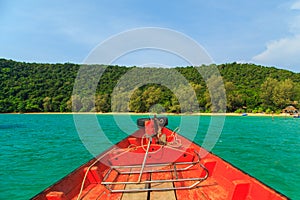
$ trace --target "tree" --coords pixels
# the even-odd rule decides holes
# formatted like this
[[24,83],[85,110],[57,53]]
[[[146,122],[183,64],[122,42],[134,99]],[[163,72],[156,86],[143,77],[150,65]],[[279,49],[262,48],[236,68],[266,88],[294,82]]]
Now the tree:
[[92,96],[86,96],[81,99],[82,107],[80,110],[82,112],[94,112],[95,110],[94,97]]
[[[60,64],[48,64],[17,62],[0,58],[0,112],[63,112],[72,110],[78,112],[98,110],[102,112],[117,111],[122,112],[127,111],[146,112],[150,109],[160,110],[164,109],[168,112],[193,111],[198,109],[193,104],[193,97],[186,90],[192,87],[194,91],[201,110],[211,110],[215,112],[225,112],[224,103],[231,113],[240,108],[254,111],[279,110],[285,105],[292,104],[299,108],[300,96],[300,73],[252,64],[229,63],[217,65],[203,65],[199,67],[176,67],[176,69],[127,67],[98,65],[85,65],[83,72],[79,74],[80,80],[76,79],[80,65],[70,63]],[[136,87],[142,77],[145,85],[138,85],[139,89],[132,93],[128,91]],[[217,77],[217,73],[210,70],[217,66],[222,77]],[[222,88],[222,78],[224,81],[227,95],[226,99]],[[103,72],[99,81],[97,81],[99,72]],[[74,87],[75,78],[77,82],[80,87]],[[153,84],[158,80],[164,80],[159,84]],[[93,107],[94,101],[91,96],[95,97],[95,108]]]
[[295,84],[294,91],[295,96],[294,99],[295,103],[297,108],[299,109],[300,101],[300,84]]
[[[180,108],[181,112],[199,112],[199,105],[195,91],[190,85],[179,85],[177,89],[176,87],[176,99],[172,99],[175,100],[175,106],[178,103],[176,101],[178,101]],[[175,109],[177,108],[176,106]]]
[[161,103],[160,100],[162,96],[162,92],[160,88],[155,86],[150,86],[144,91],[142,95],[142,99],[145,103],[145,108],[146,112],[149,112],[150,108],[154,105],[158,103]]
[[45,112],[49,112],[52,111],[52,107],[51,98],[49,97],[45,97],[43,100],[43,107]]
[[143,100],[142,93],[143,95],[143,93],[142,89],[139,89],[135,90],[130,99],[129,105],[130,111],[137,112],[135,113],[142,112],[146,112],[146,108],[145,103]]
[[275,86],[274,91],[272,98],[272,99],[276,107],[281,108],[283,108],[288,105],[291,104],[292,101],[295,97],[296,96],[294,92],[294,84],[292,80],[288,79],[285,80],[281,81]]
[[275,88],[278,87],[279,82],[275,79],[268,77],[263,83],[261,86],[260,98],[261,98],[262,105],[265,107],[274,107],[274,104],[273,99],[274,101]]
[[297,93],[295,88],[296,88],[294,83],[291,79],[287,79],[280,81],[277,80],[272,78],[267,78],[263,84],[261,86],[261,91],[260,96],[264,107],[269,108],[274,108],[281,109],[290,104],[297,98]]
[[226,112],[226,93],[223,82],[222,77],[214,75],[212,75],[207,81],[207,85],[208,89],[205,93],[206,103],[207,101],[206,108],[209,110],[213,112]]
[[95,103],[96,111],[99,112],[109,112],[110,110],[111,105],[110,104],[110,99],[108,94],[98,94],[97,96],[96,94]]
[[178,99],[173,95],[172,96],[171,101],[171,105],[169,106],[168,111],[174,113],[180,113],[181,109]]
[[28,112],[40,112],[41,110],[39,106],[38,107],[38,103],[37,105],[34,101],[27,101],[25,108],[25,111]]
[[238,92],[235,86],[232,82],[226,82],[225,85],[227,101],[226,105],[228,110],[228,111],[233,112],[237,110],[237,109],[241,109],[244,105],[243,99],[242,95]]
[[83,105],[82,105],[80,96],[76,95],[72,95],[72,96],[70,100],[69,102],[68,100],[68,109],[69,109],[75,112],[79,112],[82,109]]
[[24,101],[20,101],[18,104],[17,109],[18,112],[24,113],[26,110],[25,106],[26,108],[26,105]]

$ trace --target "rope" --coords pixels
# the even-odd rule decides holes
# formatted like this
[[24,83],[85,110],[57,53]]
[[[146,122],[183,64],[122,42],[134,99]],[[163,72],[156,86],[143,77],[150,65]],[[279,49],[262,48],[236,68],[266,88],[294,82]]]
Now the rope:
[[[142,148],[146,153],[147,149],[145,149],[144,140],[147,136],[149,140],[153,138],[151,137],[150,137],[146,134],[145,133],[142,137],[141,142],[141,146]],[[151,155],[151,153],[155,153],[162,149],[162,144],[159,149],[155,151],[149,152]]]
[[116,148],[112,149],[113,150],[107,152],[98,158],[88,167],[83,179],[83,182],[82,180],[80,191],[78,195],[77,200],[78,200],[82,199],[80,197],[83,191],[84,186],[88,173],[91,168],[92,167],[100,160],[109,153],[115,149]]
[[133,149],[135,150],[137,147],[137,145],[135,144],[131,144],[126,148],[130,150]]
[[[177,136],[176,132],[179,132],[180,130],[180,128],[178,127],[176,128],[172,131],[172,132],[170,136],[168,136],[168,138],[172,137],[174,138],[172,142],[167,142],[166,145],[174,148],[178,148],[182,146],[182,144],[181,140],[177,138]],[[142,149],[146,152],[147,151],[144,146],[146,145],[144,145],[144,141],[147,137],[149,140],[153,138],[152,137],[147,135],[148,134],[144,134],[141,139],[141,145]],[[149,152],[150,153],[155,153],[162,149],[162,147],[165,145],[161,145],[159,149],[155,151]],[[159,138],[159,134],[157,137]],[[130,144],[129,147],[131,146]]]
[[[87,169],[87,171],[86,171],[82,182],[81,185],[80,191],[78,195],[77,200],[78,200],[82,199],[80,198],[82,194],[84,186],[88,173],[93,166],[100,160],[110,152],[115,150],[115,148],[110,151],[107,152],[95,160]],[[181,140],[177,138],[177,136],[176,131],[180,131],[179,127],[175,128],[177,129],[174,129],[170,137],[172,137],[173,135],[174,139],[173,142],[167,142],[167,144],[165,145],[177,148],[181,146],[182,146]],[[144,139],[148,138],[149,140],[153,138],[152,137],[147,135],[148,134],[144,134],[141,139],[141,146],[144,151],[147,152],[147,149],[145,149],[144,144]],[[131,150],[133,148],[137,149],[137,145],[133,144],[130,145],[126,148],[129,150]],[[149,152],[147,153],[155,153],[161,150],[164,145],[160,145],[160,148],[155,151]],[[173,145],[174,141],[176,141],[177,144]]]
[[[175,148],[178,148],[182,146],[182,144],[181,140],[177,138],[177,136],[176,132],[179,132],[180,130],[180,128],[178,127],[174,129],[169,137],[173,137],[174,138],[172,142],[168,142],[167,145]],[[177,142],[176,143],[176,144],[173,143]]]

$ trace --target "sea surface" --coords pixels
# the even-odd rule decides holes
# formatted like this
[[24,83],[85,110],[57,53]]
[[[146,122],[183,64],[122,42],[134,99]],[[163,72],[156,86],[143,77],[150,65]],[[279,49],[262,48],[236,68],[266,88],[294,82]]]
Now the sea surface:
[[[82,115],[75,117],[71,114],[0,114],[0,199],[29,199],[92,158],[91,152],[101,151],[124,138],[131,132],[137,129],[134,124],[136,119],[144,116],[130,115]],[[280,117],[275,117],[273,121],[271,117],[226,117],[220,137],[216,134],[207,137],[207,130],[213,130],[216,124],[212,123],[217,116],[190,116],[169,116],[169,127],[173,129],[182,125],[181,134],[201,145],[205,137],[214,145],[212,152],[268,185],[292,199],[300,199],[300,119]],[[199,126],[194,133],[189,132],[189,128],[194,129],[192,122],[196,121]],[[94,140],[94,146],[90,144]],[[97,125],[93,125],[96,121]]]

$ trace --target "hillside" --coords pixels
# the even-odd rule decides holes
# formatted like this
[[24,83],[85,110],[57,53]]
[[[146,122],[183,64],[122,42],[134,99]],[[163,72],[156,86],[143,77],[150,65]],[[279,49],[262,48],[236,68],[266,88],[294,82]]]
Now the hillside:
[[[58,64],[47,64],[18,62],[4,59],[0,59],[0,113],[17,112],[67,112],[72,110],[72,103],[71,99],[73,99],[73,109],[84,112],[88,111],[111,112],[111,95],[118,81],[123,75],[136,67],[104,66],[99,67],[107,67],[99,82],[95,96],[86,96],[72,95],[74,83],[80,65],[70,63]],[[217,66],[222,76],[226,90],[227,100],[227,112],[241,112],[245,111],[250,112],[274,111],[278,112],[287,105],[293,104],[299,108],[300,92],[300,74],[274,68],[260,66],[252,64],[244,64],[230,63],[228,64],[222,64]],[[130,98],[129,104],[119,108],[113,107],[113,110],[122,111],[147,112],[150,109],[157,111],[163,110],[176,113],[181,112],[181,108],[177,98],[169,88],[155,84],[149,84],[136,89]],[[205,83],[195,67],[178,67],[174,68],[179,72],[190,82],[196,93],[201,112],[211,112],[210,96]],[[167,80],[168,74],[173,73],[171,69],[161,69]],[[153,69],[149,68],[147,73],[151,73]],[[160,104],[161,106],[152,107],[156,104]],[[200,66],[202,67],[209,69],[209,66]],[[157,78],[162,75],[157,74]],[[185,91],[184,87],[180,90]],[[93,101],[95,100],[95,108]]]

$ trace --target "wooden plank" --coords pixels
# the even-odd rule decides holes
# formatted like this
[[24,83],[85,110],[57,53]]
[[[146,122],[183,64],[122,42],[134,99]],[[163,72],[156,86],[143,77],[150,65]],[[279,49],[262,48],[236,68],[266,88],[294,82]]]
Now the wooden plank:
[[84,200],[96,199],[100,196],[102,195],[102,194],[106,189],[103,185],[99,184],[95,184],[95,186],[85,195],[81,197]]
[[[89,191],[82,196],[83,198],[81,199],[86,200],[96,200],[101,199],[120,200],[122,197],[123,193],[112,193],[103,185],[99,183],[100,184],[97,184]],[[128,180],[129,175],[119,175],[115,172],[117,171],[112,171],[112,172],[108,178],[107,181],[125,182],[126,181]],[[121,185],[116,185],[108,186],[115,190],[119,190],[124,189],[125,185],[123,185],[119,184]],[[74,200],[78,199],[77,198],[77,197],[73,199]]]
[[[82,200],[107,199],[120,200],[122,196],[122,193],[112,193],[103,185],[99,183],[97,184],[91,184],[94,185],[93,188],[89,189],[89,191],[85,191],[81,196]],[[114,171],[113,171],[108,178],[107,181],[116,181],[123,182],[128,180],[128,176],[130,175],[119,175]],[[112,187],[114,189],[124,189],[125,185],[112,185],[114,186],[109,186]],[[77,199],[77,195],[75,199],[74,197],[73,200]]]
[[[176,195],[178,199],[198,199],[205,200],[207,199],[205,194],[203,194],[200,188],[193,188],[195,189],[177,190],[176,191]],[[195,166],[189,169],[190,170],[178,172],[178,177],[179,179],[184,178],[191,178],[200,177],[198,176],[202,173],[201,172],[197,166]],[[173,184],[177,187],[187,187],[195,183],[195,181],[187,181],[183,182],[177,182]],[[185,167],[186,167],[185,165],[181,165],[180,168]]]
[[[132,192],[128,193],[128,192],[123,194],[122,199],[123,200],[147,200],[148,196],[148,192],[147,191],[145,192]],[[148,184],[127,184],[125,188],[126,189],[143,189],[148,187]],[[130,174],[128,181],[130,182],[134,182],[138,180],[139,174]],[[141,181],[149,180],[150,179],[150,175],[148,174],[143,174]]]
[[[103,195],[99,198],[97,199],[109,199],[118,200],[122,199],[123,193],[112,193],[108,190],[105,191]],[[114,180],[117,182],[124,182],[128,181],[129,177],[129,175],[128,174],[124,174],[122,175],[118,175],[116,179]],[[121,185],[122,184],[118,185],[114,185],[112,188],[115,190],[121,190],[125,188],[125,185]]]
[[204,182],[200,184],[201,186],[197,188],[195,188],[195,191],[200,192],[201,192],[202,196],[203,196],[207,197],[204,199],[215,200],[221,200],[228,199],[227,195],[228,193],[216,180],[210,177]]
[[[174,190],[169,190],[167,191],[151,191],[150,194],[150,200],[176,200],[176,196]],[[161,180],[172,179],[172,173],[170,172],[162,172],[158,173],[152,173],[151,176],[151,180]],[[164,183],[153,183],[151,184],[151,188],[173,188],[173,183],[171,182],[166,182]]]
[[[217,181],[211,177],[210,177],[204,181],[194,188],[190,189],[182,190],[176,190],[176,193],[177,199],[191,199],[212,200],[220,200],[227,199],[226,197],[227,193]],[[188,178],[199,177],[202,171],[198,164],[189,170],[180,172],[178,172],[178,178]],[[187,181],[185,182],[179,182],[175,183],[176,187],[180,187],[192,185],[196,181]]]

